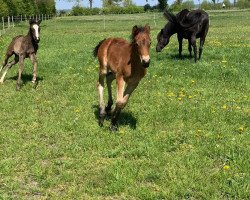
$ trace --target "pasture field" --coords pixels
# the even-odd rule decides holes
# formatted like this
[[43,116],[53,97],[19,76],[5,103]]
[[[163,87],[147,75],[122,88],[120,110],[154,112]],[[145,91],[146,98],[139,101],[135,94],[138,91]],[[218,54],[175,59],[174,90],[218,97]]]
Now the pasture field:
[[[196,63],[188,57],[187,41],[184,41],[183,52],[183,59],[178,58],[178,45],[176,36],[172,37],[169,45],[160,53],[155,52],[157,32],[167,23],[161,14],[156,14],[156,25],[153,14],[121,15],[105,16],[105,30],[103,16],[74,17],[58,18],[41,23],[41,39],[38,55],[38,77],[39,83],[36,89],[31,88],[32,68],[30,61],[26,59],[23,76],[23,85],[19,93],[15,90],[17,66],[13,67],[6,76],[6,80],[0,87],[0,199],[164,199],[250,199],[250,34],[250,15],[248,10],[237,12],[210,12],[210,29],[204,47],[202,59]],[[96,86],[98,75],[98,61],[92,57],[92,50],[99,41],[108,37],[122,37],[128,39],[133,25],[148,23],[151,27],[152,46],[151,51],[151,63],[147,74],[131,97],[119,120],[119,130],[116,134],[109,131],[110,120],[105,121],[103,129],[99,127],[97,122],[98,100]],[[0,59],[2,63],[7,45],[15,35],[27,33],[28,24],[23,23],[10,30],[0,38]]]

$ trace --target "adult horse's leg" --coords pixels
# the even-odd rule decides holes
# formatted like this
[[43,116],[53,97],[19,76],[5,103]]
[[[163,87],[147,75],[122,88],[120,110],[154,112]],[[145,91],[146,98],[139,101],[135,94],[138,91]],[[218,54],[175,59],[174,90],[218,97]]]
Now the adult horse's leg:
[[108,91],[108,104],[106,108],[105,109],[106,113],[109,115],[111,115],[111,109],[113,104],[112,93],[112,82],[115,78],[115,75],[111,72],[109,72],[106,76],[107,85]]
[[190,57],[192,57],[192,50],[191,43],[191,39],[188,39],[188,48]]
[[16,86],[16,90],[20,90],[21,82],[21,77],[23,70],[24,58],[26,57],[23,55],[19,55],[19,62],[18,77]]
[[97,84],[98,93],[99,97],[99,122],[98,120],[99,126],[103,126],[103,122],[105,117],[105,106],[103,96],[104,85],[104,81],[106,74],[101,72],[101,70],[100,70],[98,83]]
[[125,83],[122,76],[118,76],[120,77],[116,77],[117,83],[117,97],[116,106],[112,115],[111,123],[111,131],[117,131],[118,129],[117,121],[120,113],[121,111],[126,105],[131,94],[135,89],[137,86],[139,82],[137,83],[132,84],[128,84],[124,93],[124,89]]
[[196,36],[195,35],[191,37],[191,43],[193,47],[194,53],[194,59],[196,63],[197,60],[197,51],[196,40]]
[[8,58],[9,58],[7,55],[4,61],[4,63],[3,67],[7,68],[4,70],[6,71],[4,71],[2,76],[0,80],[0,83],[3,83],[5,77],[9,69],[19,61],[19,58],[16,54],[15,57],[13,61],[7,64]]
[[183,36],[182,38],[179,34],[177,37],[178,37],[179,47],[179,56],[181,59],[182,55],[182,48]]
[[36,79],[37,77],[37,62],[36,55],[34,54],[30,54],[29,56],[33,65],[33,75],[32,82],[34,86],[35,87],[37,83]]

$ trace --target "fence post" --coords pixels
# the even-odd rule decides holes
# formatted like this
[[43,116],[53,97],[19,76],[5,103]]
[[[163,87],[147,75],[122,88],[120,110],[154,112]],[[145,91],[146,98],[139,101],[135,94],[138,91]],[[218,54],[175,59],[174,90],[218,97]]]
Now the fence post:
[[10,17],[8,15],[8,28],[10,28]]
[[5,26],[4,21],[4,17],[2,17],[3,27],[3,34],[5,31]]
[[105,14],[103,20],[104,25],[104,29],[106,29],[105,16]]
[[12,15],[12,25],[14,28],[14,17]]
[[154,13],[154,24],[156,28],[156,22],[155,11]]

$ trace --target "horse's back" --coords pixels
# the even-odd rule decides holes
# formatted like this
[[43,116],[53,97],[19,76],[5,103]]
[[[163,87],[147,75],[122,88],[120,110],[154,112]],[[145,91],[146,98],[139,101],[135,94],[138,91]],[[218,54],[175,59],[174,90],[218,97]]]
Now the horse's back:
[[130,43],[124,39],[122,38],[108,38],[103,41],[100,45],[97,52],[97,56],[100,64],[100,69],[102,73],[106,73],[109,71],[111,71],[116,74],[117,73],[122,73],[123,68],[127,65],[128,65],[130,57]]
[[199,9],[188,12],[186,8],[184,11],[185,12],[179,12],[183,14],[179,14],[178,20],[183,27],[187,28],[191,27],[195,25],[204,26],[202,25],[208,23],[209,19],[208,14],[204,11]]
[[18,54],[20,51],[22,42],[24,38],[24,37],[23,35],[19,35],[15,37],[14,37],[8,47],[7,54],[11,54],[13,53]]

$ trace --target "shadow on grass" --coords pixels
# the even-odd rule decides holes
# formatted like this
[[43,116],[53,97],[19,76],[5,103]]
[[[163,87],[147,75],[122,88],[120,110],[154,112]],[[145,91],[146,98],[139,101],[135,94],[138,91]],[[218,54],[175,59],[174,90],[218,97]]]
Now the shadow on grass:
[[[122,110],[118,118],[118,125],[119,127],[123,125],[129,125],[131,129],[136,129],[137,120],[136,119],[131,113],[127,112],[125,112]],[[95,109],[94,113],[97,120],[98,120],[99,116],[99,107],[96,105],[94,105],[91,107]],[[109,115],[108,117],[106,114],[106,120],[110,120],[111,119]]]
[[192,60],[193,58],[194,57],[187,54],[183,55],[180,57],[179,58],[179,54],[170,54],[170,58],[177,60]]
[[[33,75],[29,74],[22,74],[21,78],[22,82],[23,85],[27,84],[27,83],[32,81]],[[43,80],[43,77],[37,77],[36,81],[37,79],[37,86],[39,82]],[[9,78],[7,79],[13,80],[17,80],[18,76],[17,75]]]

